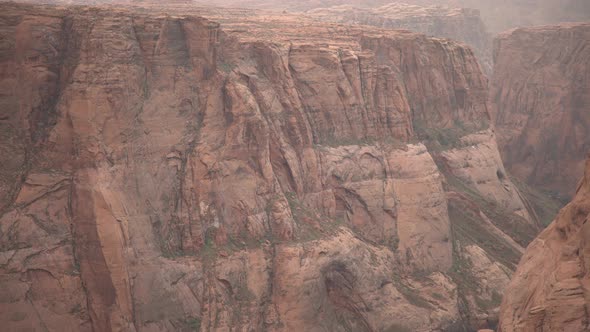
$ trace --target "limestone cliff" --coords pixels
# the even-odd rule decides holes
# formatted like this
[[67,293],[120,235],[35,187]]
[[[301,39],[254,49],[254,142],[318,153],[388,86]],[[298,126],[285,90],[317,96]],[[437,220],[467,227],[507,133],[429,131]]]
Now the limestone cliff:
[[499,332],[522,331],[589,331],[590,323],[588,308],[590,304],[588,296],[590,289],[590,274],[588,267],[590,256],[588,241],[590,234],[590,158],[586,162],[584,177],[577,188],[574,198],[566,207],[562,209],[552,224],[546,229],[529,245],[509,286],[506,290],[501,309]]
[[511,173],[532,185],[553,191],[563,196],[570,197],[577,181],[583,172],[585,155],[590,149],[590,60],[590,24],[564,24],[557,26],[548,26],[513,30],[496,37],[494,54],[495,62],[494,77],[491,90],[491,100],[503,158]]
[[505,173],[489,123],[486,82],[471,51],[456,43],[416,34],[308,21],[298,16],[195,9],[191,7],[141,8],[44,7],[0,3],[0,93],[2,137],[0,144],[0,319],[7,330],[155,331],[224,330],[313,331],[419,331],[471,329],[494,326],[501,293],[523,249],[537,231],[537,219]]

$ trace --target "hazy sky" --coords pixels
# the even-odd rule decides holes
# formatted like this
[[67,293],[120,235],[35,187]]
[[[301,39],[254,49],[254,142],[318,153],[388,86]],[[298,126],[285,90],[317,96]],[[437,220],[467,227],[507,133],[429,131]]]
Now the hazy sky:
[[86,4],[113,3],[132,3],[136,4],[144,2],[157,3],[172,3],[176,2],[183,3],[191,2],[201,5],[208,5],[265,9],[272,9],[294,11],[304,11],[316,8],[336,6],[345,4],[360,7],[376,7],[393,2],[421,5],[445,5],[453,7],[462,7],[479,9],[483,20],[488,30],[493,33],[498,33],[504,30],[520,26],[542,25],[563,22],[590,22],[590,0],[403,0],[399,1],[391,0],[167,0],[40,0],[13,0],[17,2],[69,3]]

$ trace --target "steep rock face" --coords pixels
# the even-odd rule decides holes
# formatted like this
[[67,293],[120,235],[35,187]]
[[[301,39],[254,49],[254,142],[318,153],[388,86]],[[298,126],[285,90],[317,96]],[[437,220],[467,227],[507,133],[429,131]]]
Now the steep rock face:
[[590,289],[590,273],[587,268],[590,257],[588,242],[590,230],[590,158],[586,162],[584,177],[578,186],[574,199],[562,209],[552,224],[546,229],[529,245],[509,286],[506,290],[501,309],[500,324],[500,332],[516,331],[587,331],[590,327],[588,308],[590,301],[587,295]]
[[[399,2],[407,4],[423,6],[447,6],[457,8],[470,8],[480,11],[483,20],[489,31],[495,34],[510,29],[517,27],[551,24],[556,24],[562,22],[584,22],[590,20],[590,3],[585,0],[539,0],[535,1],[523,0],[500,0],[496,1],[482,0],[405,0]],[[213,3],[219,6],[238,7],[247,7],[261,9],[271,9],[295,11],[305,11],[313,9],[347,5],[362,8],[374,8],[390,4],[392,0],[307,0],[297,1],[275,0],[213,0],[196,2],[204,5]]]
[[[525,211],[509,180],[497,175],[502,168],[491,132],[487,131],[488,113],[486,82],[471,51],[456,43],[408,33],[313,23],[294,16],[244,16],[242,11],[198,12],[222,22],[223,26],[187,12],[189,7],[168,7],[166,12],[78,7],[60,8],[3,4],[0,16],[2,85],[3,134],[2,149],[14,155],[2,155],[2,207],[0,219],[0,319],[7,329],[115,331],[241,330],[378,331],[407,329],[419,331],[488,327],[494,324],[499,296],[521,251],[536,230],[535,216]],[[472,167],[458,161],[463,158],[472,160]],[[459,123],[463,131],[453,132]]]
[[491,32],[497,33],[517,27],[556,24],[562,22],[584,22],[590,20],[590,3],[585,0],[540,0],[532,2],[525,0],[501,0],[493,2],[485,0],[407,0],[408,3],[429,4],[443,4],[476,9],[480,10],[483,20]]
[[351,24],[358,24],[375,26],[384,28],[405,29],[423,33],[432,36],[448,38],[463,42],[473,48],[485,72],[491,75],[492,65],[492,58],[491,54],[492,44],[491,38],[479,16],[479,12],[475,10],[459,8],[452,8],[437,6],[430,6],[424,7],[399,3],[391,3],[383,6],[372,8],[358,8],[348,5],[314,9],[305,13],[309,16],[323,20]]
[[387,0],[306,0],[298,2],[259,0],[250,0],[242,1],[234,0],[224,3],[219,3],[222,1],[215,0],[215,4],[220,6],[253,8],[260,9],[274,9],[296,11],[305,11],[318,8],[324,8],[343,5],[351,5],[357,7],[369,8],[384,5],[391,2]]
[[503,166],[502,161],[497,148],[495,136],[492,132],[486,131],[466,136],[461,139],[465,146],[471,148],[458,149],[442,152],[441,156],[449,167],[454,176],[470,184],[476,190],[483,195],[489,195],[488,199],[499,203],[507,211],[519,215],[530,222],[534,223],[534,217],[529,214],[531,210],[526,206],[526,202],[520,197],[520,194],[516,188],[506,177],[506,172]]
[[513,30],[499,36],[495,42],[495,70],[491,94],[495,120],[504,161],[511,173],[532,185],[556,192],[567,197],[571,195],[577,181],[583,171],[583,157],[590,148],[590,139],[588,133],[590,129],[590,87],[590,24],[565,24],[560,26],[553,26]]

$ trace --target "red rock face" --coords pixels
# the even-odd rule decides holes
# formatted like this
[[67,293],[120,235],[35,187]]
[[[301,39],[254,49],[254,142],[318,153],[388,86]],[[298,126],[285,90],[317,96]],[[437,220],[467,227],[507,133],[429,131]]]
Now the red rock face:
[[296,16],[198,10],[199,17],[187,7],[137,9],[70,7],[57,8],[3,4],[0,16],[1,47],[2,133],[0,223],[0,318],[8,330],[176,331],[180,330],[363,331],[475,328],[493,326],[499,296],[522,251],[537,229],[535,216],[505,173],[489,123],[486,82],[471,51],[456,43],[416,34],[310,22]]
[[588,312],[589,299],[586,295],[590,286],[590,274],[587,268],[590,255],[588,244],[590,233],[590,226],[588,222],[590,214],[590,158],[586,163],[584,177],[578,186],[573,200],[559,213],[554,222],[537,237],[528,247],[510,284],[506,290],[501,309],[500,324],[500,332],[516,331],[587,331],[590,327]]
[[[495,1],[485,0],[405,0],[400,3],[423,6],[448,6],[452,8],[468,8],[480,11],[483,20],[491,33],[498,33],[515,27],[532,26],[550,24],[555,24],[561,22],[584,22],[590,20],[590,3],[585,0],[539,0],[535,1],[523,0],[499,0]],[[195,3],[207,5],[213,3],[219,6],[236,7],[245,7],[263,9],[273,9],[295,11],[306,11],[318,8],[325,8],[337,6],[352,6],[362,8],[374,8],[391,4],[391,0],[305,0],[297,1],[275,0],[213,0],[211,1],[199,1]]]
[[495,43],[495,71],[491,94],[500,144],[504,159],[510,172],[531,184],[570,197],[577,181],[583,171],[584,163],[583,157],[590,148],[590,141],[588,134],[590,127],[590,62],[590,25],[586,24],[565,25],[513,30],[499,36]]
[[590,20],[590,4],[585,0],[539,0],[535,1],[521,0],[499,0],[495,1],[483,0],[407,0],[406,3],[422,5],[447,5],[457,7],[478,9],[481,13],[482,18],[486,25],[492,33],[499,33],[503,31],[517,27],[534,26],[550,24],[555,24],[561,22],[584,22]]
[[346,5],[323,8],[307,11],[305,14],[322,20],[350,24],[360,24],[392,29],[405,29],[426,34],[426,35],[453,39],[467,44],[473,49],[485,73],[491,74],[492,68],[492,40],[485,27],[479,15],[479,11],[465,8],[451,8],[439,6],[419,6],[400,3],[390,3],[383,6],[372,8],[362,8]]

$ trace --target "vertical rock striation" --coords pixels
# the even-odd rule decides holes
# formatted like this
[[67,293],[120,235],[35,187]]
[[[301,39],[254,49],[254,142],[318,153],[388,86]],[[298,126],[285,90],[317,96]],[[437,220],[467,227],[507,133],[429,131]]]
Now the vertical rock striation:
[[0,69],[3,139],[0,226],[0,319],[8,329],[105,331],[252,330],[289,331],[294,330],[375,331],[405,329],[423,331],[494,326],[500,294],[523,248],[537,231],[535,218],[508,178],[498,175],[503,169],[489,124],[486,82],[471,51],[456,43],[412,33],[360,28],[347,28],[301,20],[293,15],[243,17],[240,11],[224,13],[223,27],[198,15],[215,17],[216,12],[189,12],[187,7],[143,8],[48,7],[2,4]]
[[590,148],[590,141],[588,133],[590,128],[590,75],[590,24],[565,24],[558,26],[550,26],[512,30],[497,37],[495,44],[495,71],[491,89],[491,98],[500,147],[505,162],[510,172],[530,184],[556,193],[565,197],[571,196],[577,180],[584,171],[584,156]]
[[590,158],[586,162],[584,175],[577,188],[574,198],[558,215],[551,225],[540,234],[528,247],[510,284],[506,290],[501,309],[499,332],[517,331],[587,331],[590,327],[588,308],[589,302],[588,293],[590,285],[590,274],[587,267],[590,254],[588,243],[590,232],[589,220],[590,212]]
[[452,8],[440,6],[420,6],[401,3],[392,3],[373,8],[359,8],[349,5],[345,5],[309,10],[305,14],[317,19],[348,24],[359,24],[391,29],[406,29],[437,37],[448,38],[462,42],[470,46],[474,51],[485,73],[490,75],[492,71],[492,39],[479,15],[479,11],[466,8]]

